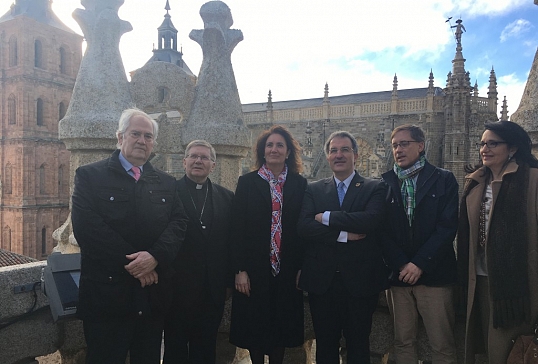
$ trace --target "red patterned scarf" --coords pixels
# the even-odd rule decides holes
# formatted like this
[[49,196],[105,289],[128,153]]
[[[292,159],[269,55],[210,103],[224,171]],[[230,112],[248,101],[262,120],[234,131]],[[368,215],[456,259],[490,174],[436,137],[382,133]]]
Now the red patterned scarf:
[[264,164],[258,171],[258,175],[269,183],[271,195],[272,207],[271,237],[270,246],[270,258],[273,276],[279,275],[280,267],[280,253],[282,229],[282,223],[281,219],[283,202],[283,187],[287,177],[288,169],[287,164],[279,175],[277,180],[271,170]]

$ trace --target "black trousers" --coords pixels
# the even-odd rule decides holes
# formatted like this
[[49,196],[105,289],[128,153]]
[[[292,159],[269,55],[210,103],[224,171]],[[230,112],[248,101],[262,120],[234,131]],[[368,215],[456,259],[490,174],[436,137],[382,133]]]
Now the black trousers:
[[224,307],[224,302],[220,305],[215,304],[212,299],[208,289],[199,298],[196,303],[192,301],[187,304],[181,301],[181,294],[179,297],[179,302],[174,303],[166,318],[164,332],[165,349],[163,360],[163,364],[200,364],[215,363],[216,359],[216,345],[218,330],[222,318]]
[[369,339],[372,323],[372,316],[377,306],[379,294],[367,297],[355,297],[350,295],[345,286],[340,273],[336,273],[333,281],[328,291],[323,294],[309,294],[310,309],[316,338],[316,364],[336,364],[340,362],[339,356],[340,340],[343,333],[346,343],[348,364],[370,364],[370,347]]
[[83,327],[85,338],[87,345],[86,364],[125,364],[128,352],[130,354],[130,364],[159,364],[160,362],[163,324],[162,320],[156,321],[149,318],[142,317],[136,318],[103,322],[95,322],[88,320],[83,320]]

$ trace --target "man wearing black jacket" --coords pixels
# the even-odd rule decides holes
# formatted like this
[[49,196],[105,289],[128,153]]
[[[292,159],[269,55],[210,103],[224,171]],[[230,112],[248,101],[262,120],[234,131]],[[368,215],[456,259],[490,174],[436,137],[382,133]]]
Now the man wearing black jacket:
[[395,164],[393,169],[383,174],[383,178],[390,188],[387,196],[388,216],[388,225],[384,230],[385,257],[392,271],[389,301],[394,317],[395,338],[394,353],[396,363],[401,364],[414,363],[418,362],[416,342],[418,315],[422,317],[432,349],[432,363],[457,363],[453,331],[454,327],[453,285],[456,281],[456,262],[453,244],[458,224],[458,184],[452,172],[431,165],[425,158],[425,139],[423,131],[416,125],[402,125],[393,130],[391,137],[392,148]]
[[176,191],[176,182],[173,177],[153,168],[148,161],[158,134],[158,124],[145,113],[136,109],[127,109],[121,115],[117,132],[118,148],[108,159],[79,167],[76,172],[72,204],[72,221],[74,235],[81,249],[81,271],[78,314],[82,320],[87,347],[87,364],[124,364],[128,353],[132,364],[159,364],[164,314],[170,299],[169,291],[173,272],[172,263],[178,252],[185,233],[187,217]]
[[211,144],[203,140],[194,140],[187,145],[183,162],[186,174],[178,183],[178,192],[189,218],[188,227],[184,242],[174,263],[176,273],[174,277],[173,303],[166,317],[164,364],[215,363],[216,357],[216,342],[218,330],[222,318],[226,294],[226,288],[231,286],[233,279],[229,265],[229,231],[231,216],[231,204],[233,192],[211,181],[208,177],[216,165],[216,152]]

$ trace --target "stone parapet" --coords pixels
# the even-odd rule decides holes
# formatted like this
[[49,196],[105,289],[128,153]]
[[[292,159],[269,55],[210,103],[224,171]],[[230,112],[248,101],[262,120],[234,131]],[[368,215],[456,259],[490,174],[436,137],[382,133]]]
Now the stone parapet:
[[[48,302],[41,289],[36,290],[37,301],[33,312],[7,327],[5,324],[26,313],[34,304],[34,291],[15,294],[13,287],[40,282],[42,269],[47,263],[45,261],[0,268],[0,364],[19,364],[45,362],[40,357],[57,352],[58,360],[53,364],[84,364],[84,352],[85,346],[81,322],[76,320],[54,323],[48,306]],[[390,355],[393,338],[393,323],[382,293],[378,308],[374,315],[371,338],[372,363],[391,363]],[[228,301],[221,326],[217,345],[218,351],[217,364],[249,364],[248,351],[237,349],[228,342],[231,302]],[[305,295],[305,344],[301,347],[287,350],[285,363],[295,364],[306,363],[311,364],[315,357],[315,341],[307,298]],[[423,325],[420,324],[418,340],[419,358],[426,363],[431,362],[431,351]],[[464,316],[458,316],[455,331],[456,341],[460,362],[463,356],[464,332]],[[477,358],[477,363],[487,363],[486,358]],[[343,364],[345,362],[346,352],[344,347],[342,351]],[[50,359],[47,363],[53,363]]]

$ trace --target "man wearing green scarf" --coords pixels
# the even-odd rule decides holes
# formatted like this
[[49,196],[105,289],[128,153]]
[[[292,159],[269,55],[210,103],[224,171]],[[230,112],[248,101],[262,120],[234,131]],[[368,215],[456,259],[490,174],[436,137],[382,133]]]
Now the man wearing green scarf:
[[391,278],[391,287],[387,294],[388,302],[394,317],[395,338],[394,345],[394,358],[397,364],[417,363],[418,359],[416,344],[418,316],[422,317],[432,350],[432,360],[434,364],[446,363],[455,364],[457,360],[453,331],[455,317],[453,301],[453,286],[456,282],[456,262],[453,244],[458,224],[458,184],[453,174],[446,170],[433,166],[426,160],[424,132],[417,125],[403,125],[394,129],[391,136],[393,155],[395,163],[393,169],[383,174],[383,179],[389,186],[389,192],[387,196],[388,225],[384,232],[385,259],[392,271]]

